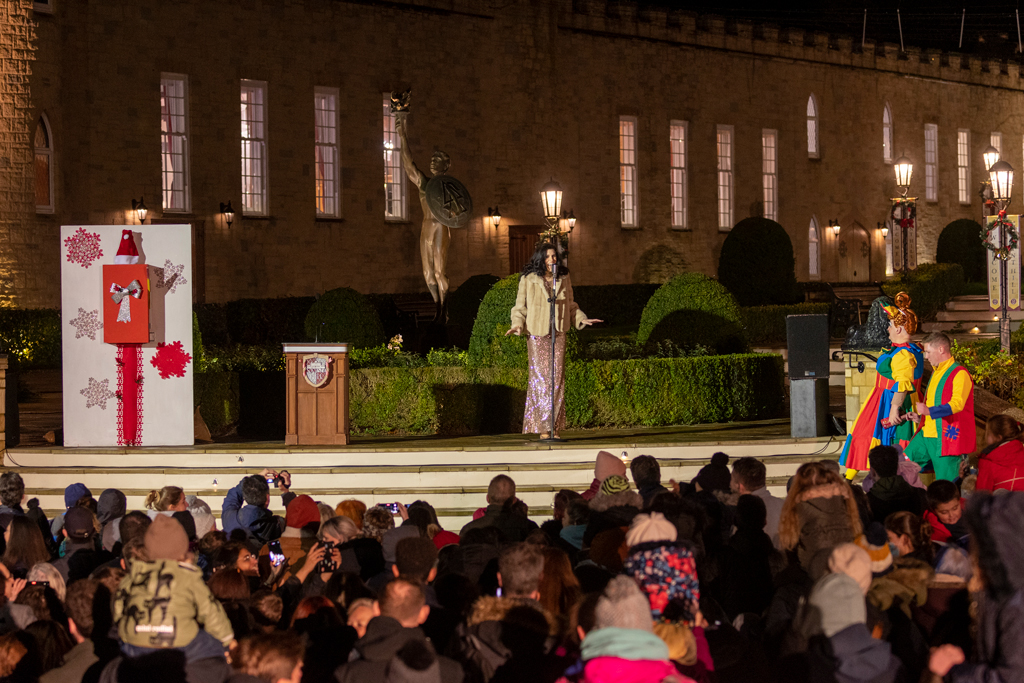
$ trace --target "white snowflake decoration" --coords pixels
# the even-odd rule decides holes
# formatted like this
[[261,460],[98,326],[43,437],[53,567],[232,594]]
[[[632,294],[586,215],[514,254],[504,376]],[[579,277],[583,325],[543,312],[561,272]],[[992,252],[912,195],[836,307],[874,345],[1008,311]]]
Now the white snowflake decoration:
[[75,339],[87,336],[94,341],[98,332],[103,326],[99,318],[99,310],[86,311],[82,308],[78,308],[78,317],[70,320],[68,323],[76,328]]
[[168,289],[168,293],[174,293],[178,284],[188,284],[183,274],[184,264],[175,265],[169,260],[165,260],[165,264],[163,269],[157,269],[155,286],[158,288],[164,288]]
[[100,233],[89,233],[83,228],[78,228],[75,233],[63,240],[68,251],[67,256],[67,262],[79,263],[82,267],[87,268],[104,254],[100,248]]
[[115,393],[109,390],[109,380],[105,379],[98,381],[94,378],[90,376],[88,388],[80,390],[80,394],[86,397],[86,409],[98,404],[102,410],[106,410],[106,402],[115,396]]

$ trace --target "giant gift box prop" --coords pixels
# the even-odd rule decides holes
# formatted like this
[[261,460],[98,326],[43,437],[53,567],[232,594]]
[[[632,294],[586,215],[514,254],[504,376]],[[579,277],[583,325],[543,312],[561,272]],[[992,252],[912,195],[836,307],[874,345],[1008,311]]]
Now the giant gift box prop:
[[61,227],[64,446],[174,446],[194,444],[192,350],[191,227],[187,225],[121,226],[65,226]]

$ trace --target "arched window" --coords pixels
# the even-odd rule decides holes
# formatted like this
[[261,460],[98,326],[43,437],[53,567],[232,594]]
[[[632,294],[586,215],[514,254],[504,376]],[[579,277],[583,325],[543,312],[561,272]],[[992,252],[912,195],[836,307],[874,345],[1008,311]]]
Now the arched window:
[[810,220],[808,240],[809,275],[811,280],[816,280],[820,279],[820,256],[818,230],[818,222],[815,216],[812,216]]
[[808,100],[807,107],[807,141],[808,157],[814,159],[819,158],[819,119],[818,106],[815,95],[811,94]]
[[889,103],[885,103],[883,111],[883,159],[885,163],[893,163],[893,132],[892,115]]
[[53,154],[52,135],[46,118],[43,114],[38,121],[34,136],[35,158],[35,200],[37,213],[52,213],[54,209],[53,184]]

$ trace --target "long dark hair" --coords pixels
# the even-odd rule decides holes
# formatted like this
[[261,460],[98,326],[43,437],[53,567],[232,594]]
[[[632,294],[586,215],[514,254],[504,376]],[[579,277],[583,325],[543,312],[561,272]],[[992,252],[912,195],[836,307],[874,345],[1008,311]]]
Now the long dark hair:
[[2,558],[3,563],[13,570],[16,567],[23,567],[26,571],[36,564],[50,561],[50,554],[46,548],[40,528],[29,517],[17,516],[10,521],[10,538],[7,543],[5,552]]
[[526,276],[532,273],[544,277],[548,271],[545,262],[547,249],[555,249],[559,255],[557,272],[559,277],[563,277],[569,273],[569,268],[563,263],[568,251],[563,250],[559,253],[555,245],[549,242],[543,242],[538,244],[533,255],[524,267],[521,273],[522,276]]

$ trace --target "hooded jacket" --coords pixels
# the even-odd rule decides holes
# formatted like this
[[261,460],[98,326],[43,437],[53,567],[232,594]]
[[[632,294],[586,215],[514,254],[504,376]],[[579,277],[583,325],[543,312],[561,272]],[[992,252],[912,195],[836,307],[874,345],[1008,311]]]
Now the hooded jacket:
[[1024,678],[1024,546],[1020,538],[1020,520],[1024,518],[1024,495],[1016,493],[994,496],[977,493],[970,500],[967,511],[967,519],[973,538],[977,543],[980,568],[986,584],[978,603],[977,628],[974,660],[953,667],[946,679],[955,683],[997,683],[1003,681],[1018,681]]
[[126,495],[118,489],[107,489],[102,492],[98,502],[97,513],[98,522],[103,525],[101,535],[103,550],[112,551],[116,543],[120,542],[119,520],[126,514]]
[[810,572],[812,558],[821,551],[829,551],[838,545],[855,541],[854,530],[847,511],[846,499],[843,495],[842,484],[833,483],[811,487],[801,493],[795,507],[797,518],[799,540],[796,550],[801,566]]
[[897,474],[891,477],[885,477],[877,480],[866,495],[874,520],[883,523],[890,514],[902,511],[908,511],[919,517],[927,507],[924,490],[913,487],[902,477]]
[[[356,642],[348,663],[342,665],[335,671],[335,679],[340,683],[349,683],[382,682],[397,677],[388,675],[394,669],[400,669],[396,662],[402,649],[413,642],[423,645],[432,654],[433,648],[420,628],[406,628],[394,618],[383,616],[373,618],[368,624],[365,635]],[[447,683],[460,683],[463,679],[462,667],[455,661],[435,654],[436,662],[440,671],[440,681]]]
[[1024,445],[1018,438],[984,448],[979,456],[978,475],[976,490],[981,491],[993,491],[997,489],[1003,489],[1011,491],[1024,491]]
[[584,548],[590,546],[596,536],[601,532],[616,528],[629,527],[632,521],[640,512],[643,506],[643,500],[640,495],[632,490],[611,494],[599,494],[589,501],[591,513],[583,539]]
[[829,639],[836,662],[835,679],[837,683],[891,683],[902,679],[902,667],[900,661],[892,654],[889,642],[873,639],[864,624],[855,624],[836,633]]

